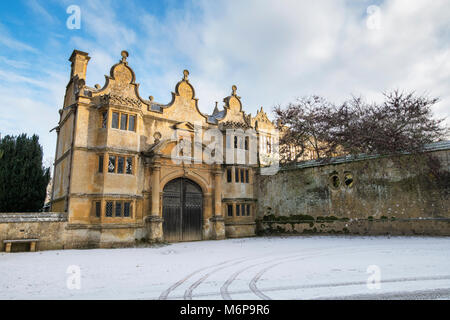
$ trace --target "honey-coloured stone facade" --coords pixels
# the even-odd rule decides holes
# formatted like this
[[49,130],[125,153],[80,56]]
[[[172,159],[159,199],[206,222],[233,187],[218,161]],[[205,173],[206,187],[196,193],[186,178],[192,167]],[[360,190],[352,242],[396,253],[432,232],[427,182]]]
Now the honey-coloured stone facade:
[[[259,129],[270,140],[270,130],[275,128],[262,110],[254,118],[244,112],[240,98],[237,94],[237,87],[233,85],[231,95],[224,99],[223,110],[215,109],[211,116],[200,112],[194,88],[189,79],[189,72],[185,69],[168,104],[156,103],[151,95],[148,100],[141,98],[135,74],[127,62],[128,52],[123,51],[121,60],[112,67],[103,87],[97,85],[90,87],[86,85],[87,66],[90,59],[87,53],[75,50],[69,59],[71,63],[71,75],[68,83],[58,126],[51,208],[55,212],[68,212],[68,219],[64,234],[65,248],[126,246],[141,241],[164,241],[164,213],[169,203],[164,203],[164,186],[175,179],[184,178],[195,183],[201,191],[202,207],[201,239],[222,239],[228,237],[255,236],[256,197],[254,185],[259,166]],[[211,129],[223,134],[223,157],[236,147],[242,151],[244,160],[239,163],[194,161],[193,154],[188,155],[192,161],[186,161],[186,149],[180,150],[181,140],[191,139],[198,144],[201,152],[207,151],[207,143],[203,141],[204,135]],[[230,129],[254,129],[256,139],[244,141],[245,137],[227,140],[225,132]],[[251,161],[249,143],[254,143],[256,158]],[[199,134],[200,142],[194,140]]]

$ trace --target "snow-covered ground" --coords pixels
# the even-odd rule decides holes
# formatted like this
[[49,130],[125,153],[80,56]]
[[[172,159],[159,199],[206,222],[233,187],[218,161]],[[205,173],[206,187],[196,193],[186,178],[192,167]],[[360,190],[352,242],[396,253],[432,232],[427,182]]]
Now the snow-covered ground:
[[[450,299],[450,238],[426,237],[314,237],[268,237],[180,243],[165,246],[149,248],[48,251],[32,253],[0,253],[0,299],[255,299],[446,299]],[[80,271],[80,289],[76,289],[77,270],[78,266]],[[380,280],[377,286],[378,275]]]

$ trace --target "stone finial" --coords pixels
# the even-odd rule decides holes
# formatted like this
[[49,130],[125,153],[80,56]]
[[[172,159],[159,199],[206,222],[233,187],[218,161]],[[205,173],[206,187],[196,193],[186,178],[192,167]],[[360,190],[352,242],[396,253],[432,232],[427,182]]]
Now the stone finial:
[[149,96],[149,101],[152,102],[153,102],[154,98],[153,96]]
[[101,88],[100,84],[95,84],[94,88],[95,86],[95,89],[100,90]]
[[129,55],[130,54],[126,51],[124,49],[121,53],[122,58],[121,61],[121,62],[125,63]]
[[188,80],[189,72],[188,70],[184,70],[183,73],[183,80],[186,81]]
[[236,93],[237,89],[236,85],[233,85],[232,88],[232,96],[236,96]]
[[213,113],[214,114],[218,113],[219,112],[218,107],[218,103],[216,100],[215,105],[215,107]]

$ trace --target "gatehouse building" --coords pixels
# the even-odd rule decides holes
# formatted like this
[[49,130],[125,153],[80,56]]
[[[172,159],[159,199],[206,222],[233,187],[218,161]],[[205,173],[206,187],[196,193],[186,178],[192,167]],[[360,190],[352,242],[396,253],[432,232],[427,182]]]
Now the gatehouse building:
[[[86,75],[90,58],[87,53],[75,50],[70,58],[71,71],[58,126],[51,208],[52,212],[68,212],[68,218],[64,241],[67,247],[86,246],[107,246],[146,241],[184,241],[249,236],[255,235],[255,222],[256,198],[254,188],[255,179],[260,163],[260,155],[272,153],[275,127],[261,108],[254,118],[245,112],[236,86],[232,85],[231,94],[223,99],[223,107],[220,111],[217,104],[212,115],[203,114],[199,109],[194,87],[189,80],[189,72],[185,69],[180,80],[176,85],[170,102],[165,104],[154,101],[151,95],[147,100],[141,97],[135,74],[127,60],[129,52],[123,51],[120,61],[112,67],[104,85],[86,86]],[[220,149],[208,150],[208,142],[215,139],[205,139],[211,132],[216,133],[215,140]],[[221,160],[205,162],[202,154],[212,154],[212,158]],[[253,134],[232,134],[252,130]],[[201,153],[199,158],[194,157],[197,150]]]

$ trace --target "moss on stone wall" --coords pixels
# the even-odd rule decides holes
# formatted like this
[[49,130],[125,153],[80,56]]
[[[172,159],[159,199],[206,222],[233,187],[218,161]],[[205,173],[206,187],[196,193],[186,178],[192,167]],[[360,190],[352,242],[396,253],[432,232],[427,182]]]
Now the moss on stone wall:
[[316,216],[316,221],[319,222],[332,222],[340,219],[334,216],[318,216],[317,218]]
[[325,235],[342,234],[365,235],[433,235],[450,236],[450,219],[428,219],[424,220],[418,219],[401,219],[403,220],[375,219],[368,219],[354,220],[346,222],[338,220],[320,223],[319,225],[301,223],[273,222],[268,222],[258,221],[257,235],[311,235],[318,234]]
[[274,223],[308,223],[310,224],[316,222],[318,223],[325,222],[331,223],[335,221],[349,221],[349,218],[345,217],[343,218],[339,218],[335,216],[320,216],[314,217],[310,215],[305,215],[301,214],[297,215],[281,216],[277,216],[273,214],[265,215],[259,220],[263,222]]
[[[439,150],[429,154],[409,155],[394,157],[383,157],[338,163],[332,163],[318,166],[284,169],[274,176],[258,176],[256,187],[258,200],[257,204],[258,208],[257,216],[263,228],[273,224],[273,230],[280,226],[286,232],[313,233],[316,226],[317,233],[332,232],[370,234],[371,232],[377,234],[390,232],[392,224],[406,226],[419,223],[425,219],[450,219],[450,150]],[[436,224],[425,224],[429,226],[445,226],[448,230],[448,224],[440,221]],[[331,177],[339,176],[339,186],[333,185]],[[345,183],[345,178],[350,174],[353,180],[350,185]],[[402,229],[401,233],[408,234],[410,230]],[[439,229],[438,234],[447,232]],[[414,231],[422,228],[415,226]]]
[[309,215],[305,215],[299,214],[300,215],[282,216],[277,216],[273,214],[271,214],[263,216],[262,221],[287,223],[296,222],[304,222],[315,221],[314,217],[313,217]]

